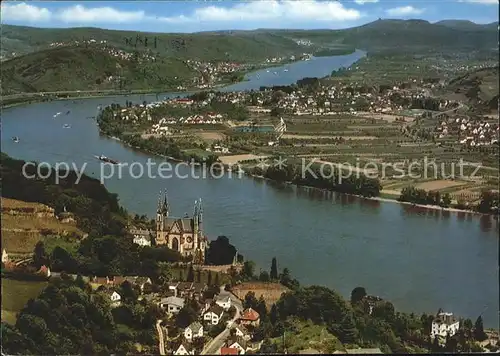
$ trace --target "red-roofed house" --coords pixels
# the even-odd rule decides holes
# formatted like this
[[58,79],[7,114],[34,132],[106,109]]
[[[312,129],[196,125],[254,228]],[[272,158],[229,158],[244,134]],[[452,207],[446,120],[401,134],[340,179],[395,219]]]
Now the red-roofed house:
[[220,350],[220,355],[238,355],[238,349],[235,348],[223,347]]
[[259,313],[251,308],[249,308],[244,310],[239,320],[242,325],[247,325],[258,326],[260,322],[260,317]]

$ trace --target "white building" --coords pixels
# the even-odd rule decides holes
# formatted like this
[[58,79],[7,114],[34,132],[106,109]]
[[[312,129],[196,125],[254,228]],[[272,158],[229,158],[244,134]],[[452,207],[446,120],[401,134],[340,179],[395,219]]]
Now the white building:
[[2,263],[5,263],[9,261],[9,257],[8,254],[5,249],[3,249],[2,254]]
[[134,229],[129,232],[134,236],[133,241],[134,243],[139,245],[142,246],[151,246],[152,244],[152,237],[151,239],[152,233],[148,230]]
[[194,355],[194,350],[190,344],[186,343],[182,343],[182,345],[181,343],[175,352],[174,350],[174,355]]
[[184,337],[189,341],[193,341],[191,340],[199,337],[203,337],[203,325],[198,322],[193,322],[192,324],[187,327],[184,331]]
[[224,309],[224,311],[228,311],[231,306],[231,300],[229,296],[225,296],[227,297],[217,297],[215,303]]
[[436,319],[433,320],[431,328],[431,339],[435,338],[436,336],[440,336],[444,338],[448,335],[451,337],[456,334],[459,329],[460,325],[458,320],[454,317],[452,313],[439,312]]
[[203,319],[208,322],[209,322],[213,325],[217,325],[222,318],[224,311],[224,309],[220,306],[216,304],[217,305],[214,305],[208,309],[203,316]]
[[121,296],[115,291],[113,291],[108,293],[111,303],[111,307],[116,307],[120,306],[121,302]]
[[185,300],[182,298],[171,296],[172,297],[162,298],[160,301],[159,306],[163,309],[167,309],[167,312],[171,314],[175,314],[179,312],[184,306]]

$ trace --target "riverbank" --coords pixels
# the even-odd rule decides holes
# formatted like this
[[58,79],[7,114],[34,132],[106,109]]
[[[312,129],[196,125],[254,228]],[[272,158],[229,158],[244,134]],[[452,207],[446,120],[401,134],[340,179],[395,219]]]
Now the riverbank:
[[460,209],[451,207],[443,207],[435,205],[426,205],[400,201],[396,199],[385,198],[381,197],[365,197],[361,195],[355,194],[345,193],[341,193],[325,189],[323,189],[311,186],[302,185],[298,185],[291,182],[280,182],[264,176],[252,174],[247,171],[243,170],[244,173],[249,177],[256,179],[264,180],[303,188],[314,189],[319,191],[332,192],[348,196],[352,196],[361,199],[391,203],[393,203],[432,210],[437,210],[458,213],[465,213],[472,214],[480,216],[497,216],[494,214],[486,214],[471,210]]
[[[277,183],[281,183],[298,187],[313,189],[320,191],[334,192],[340,194],[344,194],[348,196],[353,196],[362,199],[391,203],[395,203],[408,206],[433,210],[447,211],[448,212],[473,214],[479,216],[495,216],[495,214],[486,214],[478,212],[474,210],[466,209],[462,209],[451,207],[443,207],[436,205],[431,205],[417,204],[409,202],[400,201],[396,199],[386,198],[378,196],[376,197],[367,197],[356,194],[335,192],[335,191],[304,185],[300,185],[290,182],[281,182],[261,175],[253,174],[248,170],[246,170],[237,164],[230,165],[228,164],[223,164],[225,172],[230,172],[243,173],[250,178],[271,181]],[[101,132],[104,135],[119,142],[124,145],[144,153],[164,158],[167,160],[178,163],[183,162],[192,164],[193,162],[176,158],[175,157],[159,154],[139,146],[132,145],[123,139],[107,135]],[[195,165],[201,166],[201,164],[195,162]],[[235,165],[238,169],[234,169]]]

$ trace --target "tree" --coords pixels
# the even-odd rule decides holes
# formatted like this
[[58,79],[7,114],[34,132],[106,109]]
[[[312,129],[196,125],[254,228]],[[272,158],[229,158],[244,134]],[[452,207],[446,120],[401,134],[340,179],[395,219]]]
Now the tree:
[[128,281],[125,281],[121,284],[120,289],[120,294],[122,298],[125,302],[132,303],[134,303],[137,299],[139,295],[139,293],[135,290],[133,285]]
[[250,280],[254,278],[255,263],[252,261],[245,261],[243,265],[243,268],[241,272],[241,275],[243,279]]
[[220,287],[219,274],[220,273],[216,272],[215,277],[214,286],[218,288]]
[[271,266],[270,275],[269,275],[271,280],[278,280],[278,275],[277,262],[276,257],[273,257]]
[[259,302],[256,297],[254,292],[248,292],[245,296],[243,303],[243,305],[244,309],[251,308],[255,310],[257,310],[257,306]]
[[344,343],[351,343],[349,344],[355,343],[358,337],[358,331],[354,322],[353,314],[349,311],[350,312],[345,313],[344,317],[341,322],[339,332],[340,340]]
[[485,332],[484,333],[484,329],[483,322],[481,314],[477,319],[474,325],[474,332],[473,330],[474,339],[478,341],[483,341],[487,339],[487,336]]
[[267,271],[264,270],[263,272],[262,270],[259,276],[259,281],[264,282],[268,282],[270,281],[270,277]]
[[198,269],[196,275],[196,282],[200,283],[201,281],[201,271],[202,270]]
[[33,259],[34,264],[37,269],[44,265],[48,266],[49,263],[47,255],[45,249],[43,241],[40,241],[35,245]]
[[194,274],[193,265],[189,265],[188,274],[187,280],[185,281],[190,282],[194,282]]
[[351,304],[355,304],[362,300],[367,294],[365,288],[361,287],[357,287],[353,289],[351,293]]
[[209,269],[208,274],[208,278],[207,285],[210,286],[212,285],[212,273]]
[[184,329],[197,319],[197,315],[195,310],[191,307],[191,306],[187,305],[180,310],[176,316],[175,323],[177,327],[182,328]]
[[265,300],[263,296],[264,295],[261,295],[255,308],[254,309],[259,313],[261,321],[267,319],[267,308]]
[[279,316],[278,311],[276,305],[277,304],[273,304],[270,311],[269,315],[270,321],[274,326],[279,319]]

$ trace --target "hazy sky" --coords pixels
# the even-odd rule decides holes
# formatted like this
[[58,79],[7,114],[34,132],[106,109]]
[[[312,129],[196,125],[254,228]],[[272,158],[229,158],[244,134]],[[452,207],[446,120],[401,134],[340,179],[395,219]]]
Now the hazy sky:
[[300,0],[283,1],[279,0],[229,1],[82,1],[78,2],[64,1],[1,1],[1,23],[45,27],[67,27],[88,26],[112,29],[130,29],[144,31],[169,32],[185,32],[232,29],[279,28],[346,28],[366,23],[381,18],[397,18],[401,19],[418,18],[433,22],[445,19],[465,19],[480,23],[487,23],[498,21],[498,0],[419,0],[415,1],[383,0],[304,1]]

